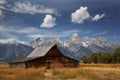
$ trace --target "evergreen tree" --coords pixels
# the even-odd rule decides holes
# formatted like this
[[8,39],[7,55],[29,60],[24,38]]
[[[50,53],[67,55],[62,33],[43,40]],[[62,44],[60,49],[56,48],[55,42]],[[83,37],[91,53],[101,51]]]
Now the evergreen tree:
[[112,55],[112,62],[115,63],[120,63],[120,47],[119,47],[115,49]]
[[88,63],[89,62],[88,57],[87,55],[83,55],[81,58],[81,59],[83,62],[84,63]]

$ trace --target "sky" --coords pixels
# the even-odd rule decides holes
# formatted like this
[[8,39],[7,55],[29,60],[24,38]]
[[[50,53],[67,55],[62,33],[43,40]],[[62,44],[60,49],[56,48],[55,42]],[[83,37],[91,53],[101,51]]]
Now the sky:
[[120,0],[0,0],[0,41],[3,42],[7,41],[16,40],[20,42],[27,43],[39,37],[59,37],[63,40],[66,40],[70,38],[73,33],[78,33],[79,37],[82,38],[87,36],[88,37],[94,38],[103,37],[108,40],[115,43],[120,44]]

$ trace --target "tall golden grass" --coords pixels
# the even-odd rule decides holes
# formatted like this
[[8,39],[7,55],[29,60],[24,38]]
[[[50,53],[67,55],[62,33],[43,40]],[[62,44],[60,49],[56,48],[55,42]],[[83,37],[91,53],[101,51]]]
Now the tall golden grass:
[[[7,65],[0,65],[0,80],[120,80],[120,64],[80,64],[80,67],[76,68],[59,68],[48,70],[44,68],[37,68],[39,69],[31,68],[27,69],[19,68],[12,68],[12,69]],[[48,75],[50,76],[47,76]]]
[[44,73],[44,69],[42,68],[37,69],[33,68],[26,69],[20,68],[12,68],[12,69],[8,67],[10,66],[7,65],[1,65],[0,68],[0,80],[43,80],[45,78]]

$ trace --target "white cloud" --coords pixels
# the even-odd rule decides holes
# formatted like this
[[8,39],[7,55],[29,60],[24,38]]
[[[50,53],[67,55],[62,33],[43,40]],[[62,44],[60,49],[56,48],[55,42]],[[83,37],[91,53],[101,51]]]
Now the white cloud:
[[42,14],[56,14],[57,15],[58,14],[56,10],[52,8],[47,7],[40,5],[34,5],[29,2],[19,2],[15,3],[15,4],[12,9],[9,9],[12,11],[16,13],[22,13],[35,14],[35,13]]
[[92,21],[97,21],[101,19],[105,16],[104,12],[103,14],[100,15],[100,14],[95,15],[92,19]]
[[56,18],[51,15],[46,15],[43,22],[40,26],[40,27],[47,28],[51,28],[55,26],[57,24],[55,22]]
[[26,37],[34,38],[35,39],[39,37],[46,37],[40,34],[30,34]]
[[88,11],[87,12],[87,7],[80,7],[80,9],[77,9],[75,12],[71,13],[72,22],[79,23],[79,24],[84,22],[84,21],[90,17],[90,15]]
[[72,34],[77,32],[78,34],[79,30],[70,30],[62,31],[48,30],[44,29],[40,31],[42,31],[42,33],[28,34],[28,37],[32,38],[36,39],[34,38],[43,37],[67,37],[72,35]]
[[0,0],[0,4],[5,4],[6,2],[6,0]]
[[7,39],[0,39],[0,43],[19,43],[26,44],[24,43],[26,42],[15,39],[12,39],[11,38]]
[[75,12],[71,13],[71,18],[72,22],[80,24],[84,22],[85,20],[89,19],[93,21],[97,21],[101,19],[105,16],[105,13],[101,14],[101,15],[99,14],[95,15],[92,19],[91,17],[92,17],[89,13],[87,9],[89,9],[87,7],[83,7],[81,6],[79,10],[78,8]]
[[25,34],[36,33],[40,32],[40,30],[36,28],[30,27],[25,28],[19,29],[13,32]]
[[17,27],[13,27],[11,26],[7,27],[3,25],[0,25],[0,33],[12,33],[10,32],[14,33],[27,34],[32,33],[36,33],[40,32],[40,30],[36,28],[32,27],[21,28]]

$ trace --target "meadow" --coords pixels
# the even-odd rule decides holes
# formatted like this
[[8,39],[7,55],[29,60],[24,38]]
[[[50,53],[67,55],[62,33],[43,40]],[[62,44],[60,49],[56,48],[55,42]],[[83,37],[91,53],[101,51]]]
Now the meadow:
[[9,65],[1,64],[0,67],[0,80],[120,80],[120,64],[79,64],[81,65],[77,68],[64,68],[48,69],[50,70],[43,68],[36,68],[38,69],[32,68],[27,69],[19,68],[9,68]]

